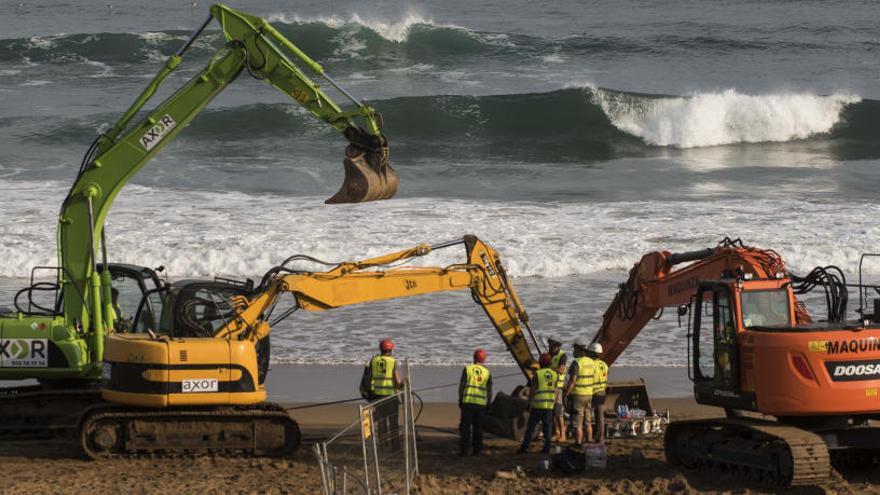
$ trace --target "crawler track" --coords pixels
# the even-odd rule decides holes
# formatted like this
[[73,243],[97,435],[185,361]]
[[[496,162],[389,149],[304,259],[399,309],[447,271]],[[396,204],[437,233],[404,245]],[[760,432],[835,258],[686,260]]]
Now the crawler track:
[[831,467],[827,446],[818,435],[802,429],[767,421],[736,418],[732,419],[719,419],[676,421],[668,426],[665,436],[665,448],[667,461],[674,465],[689,467],[709,466],[739,471],[755,481],[773,485],[792,486],[810,485],[824,482],[830,477]]
[[301,433],[298,425],[283,408],[270,402],[254,406],[189,409],[136,409],[102,405],[88,412],[82,423],[81,440],[84,453],[94,459],[121,457],[197,455],[245,455],[275,457],[291,455],[301,443]]
[[101,402],[100,390],[96,387],[86,388],[53,389],[38,385],[4,388],[0,389],[0,440],[46,438],[69,434],[74,435],[79,426],[82,414],[87,410]]

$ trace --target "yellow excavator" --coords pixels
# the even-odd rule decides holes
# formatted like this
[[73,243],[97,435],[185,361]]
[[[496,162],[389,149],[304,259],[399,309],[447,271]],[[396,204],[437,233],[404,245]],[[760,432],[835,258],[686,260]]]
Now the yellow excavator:
[[[92,458],[159,453],[239,453],[268,456],[287,455],[301,443],[298,425],[281,406],[266,402],[265,380],[269,362],[271,328],[296,310],[320,311],[367,302],[449,291],[469,289],[475,302],[481,305],[527,379],[537,367],[532,348],[540,352],[541,346],[529,327],[529,318],[506,275],[497,250],[468,234],[460,239],[433,245],[425,244],[367,260],[339,263],[322,272],[297,271],[289,266],[296,261],[324,262],[304,255],[292,256],[266,273],[258,285],[222,279],[178,281],[145,293],[126,333],[116,332],[106,338],[103,368],[102,403],[86,412],[80,429],[83,449]],[[465,245],[465,262],[444,267],[394,266],[455,245]],[[510,423],[522,408],[492,403],[500,423]],[[285,294],[293,295],[293,304],[279,315],[272,314]]]

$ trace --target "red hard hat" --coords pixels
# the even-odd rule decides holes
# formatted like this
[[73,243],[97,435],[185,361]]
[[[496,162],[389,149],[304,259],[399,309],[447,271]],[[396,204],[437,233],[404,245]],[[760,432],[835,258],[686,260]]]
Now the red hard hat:
[[482,363],[485,362],[487,354],[483,349],[477,349],[474,351],[473,358],[474,362],[478,363]]
[[395,346],[391,339],[384,339],[382,341],[381,339],[379,346],[380,350],[384,351],[393,350]]
[[552,361],[552,356],[548,353],[542,353],[539,358],[539,362],[540,366],[545,367],[547,367],[551,365]]

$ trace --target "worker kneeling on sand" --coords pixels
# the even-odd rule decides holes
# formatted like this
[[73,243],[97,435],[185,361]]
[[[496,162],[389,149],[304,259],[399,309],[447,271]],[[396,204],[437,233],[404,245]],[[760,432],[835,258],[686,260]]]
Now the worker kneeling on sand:
[[548,339],[549,354],[551,355],[551,369],[557,372],[558,376],[557,386],[560,393],[557,394],[554,406],[553,420],[554,426],[554,436],[559,443],[566,443],[566,426],[565,426],[562,389],[564,388],[564,380],[567,363],[567,355],[562,349],[562,342],[558,337],[554,336]]
[[[392,354],[395,344],[389,339],[382,339],[379,345],[380,353],[372,357],[365,367],[361,382],[360,390],[362,397],[371,402],[380,401],[385,398],[395,394],[398,389],[402,388],[402,382],[396,366],[396,361]],[[390,434],[392,446],[399,445],[398,432],[398,423],[399,405],[398,401],[389,399],[382,402],[376,406],[374,417],[380,434]]]
[[492,381],[489,369],[483,365],[487,354],[483,349],[476,349],[473,355],[473,364],[467,365],[464,369],[460,380],[458,400],[460,411],[460,455],[478,455],[483,448],[483,419],[488,408],[489,401],[492,395]]
[[538,422],[542,422],[542,429],[544,437],[543,453],[549,453],[551,444],[552,430],[552,422],[555,398],[559,391],[557,386],[558,374],[551,368],[552,358],[549,353],[543,353],[539,359],[540,369],[535,372],[530,383],[530,408],[529,417],[523,441],[517,453],[526,453]]
[[587,354],[587,344],[581,339],[577,339],[574,343],[574,354],[575,358],[569,368],[569,377],[565,392],[568,397],[571,410],[571,417],[575,432],[575,440],[578,445],[583,444],[585,440],[584,430],[586,427],[586,438],[590,439],[592,435],[592,398],[595,368],[595,362]]
[[596,425],[595,443],[604,443],[604,405],[608,379],[608,366],[600,357],[603,352],[602,344],[595,342],[588,347],[587,353],[588,357],[594,361],[595,365],[594,379],[592,395],[592,404]]

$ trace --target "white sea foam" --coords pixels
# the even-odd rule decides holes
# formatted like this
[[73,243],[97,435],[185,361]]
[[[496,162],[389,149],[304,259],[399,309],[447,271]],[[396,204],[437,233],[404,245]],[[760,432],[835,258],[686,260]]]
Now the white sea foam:
[[28,80],[18,85],[22,87],[41,86],[52,84],[52,81],[42,80]]
[[[743,236],[747,242],[777,250],[795,271],[805,272],[816,265],[836,264],[849,271],[855,267],[860,253],[873,250],[880,228],[874,220],[880,213],[880,205],[869,203],[820,203],[791,200],[755,200],[745,203],[670,202],[646,201],[580,204],[482,201],[458,199],[412,198],[357,205],[324,206],[321,198],[179,190],[173,191],[128,185],[108,216],[108,232],[112,255],[134,263],[167,266],[172,276],[237,275],[255,276],[293,253],[306,253],[332,262],[372,256],[417,243],[441,241],[472,232],[499,247],[513,276],[565,277],[628,269],[643,253],[654,250],[690,250],[712,245],[726,235]],[[0,180],[0,219],[0,260],[0,276],[26,276],[33,265],[48,263],[54,256],[57,207],[66,191],[67,184]],[[458,252],[444,251],[425,262],[440,265],[460,261]],[[44,199],[36,204],[31,199],[38,196]]]
[[806,93],[786,93],[759,95],[742,94],[732,89],[719,92],[698,93],[689,97],[651,98],[596,89],[592,89],[593,101],[602,108],[614,126],[623,131],[641,138],[648,144],[686,148],[742,143],[781,142],[807,138],[814,135],[829,132],[840,120],[842,111],[847,105],[859,102],[860,97],[849,94],[836,94],[825,96]]
[[[555,332],[567,341],[593,331],[627,271],[644,253],[655,250],[686,251],[711,246],[725,235],[743,236],[749,244],[776,249],[794,271],[803,274],[816,265],[838,264],[854,280],[859,253],[873,250],[880,228],[873,219],[880,215],[880,205],[868,203],[828,203],[791,200],[753,200],[748,202],[642,201],[585,204],[514,202],[425,198],[398,199],[384,202],[327,207],[320,198],[160,189],[128,185],[108,216],[107,233],[111,259],[153,266],[165,265],[171,277],[224,275],[256,277],[291,254],[305,253],[330,262],[366,258],[425,242],[434,243],[474,233],[498,248],[540,336]],[[511,364],[510,358],[479,306],[473,304],[467,291],[369,304],[317,314],[301,312],[274,329],[272,358],[294,362],[361,362],[381,335],[395,338],[403,354],[421,364],[461,364],[477,345],[489,349],[492,363]],[[33,265],[55,265],[55,231],[58,209],[68,184],[0,180],[0,278],[3,306],[22,283],[4,277],[27,277]],[[685,365],[681,343],[685,337],[672,312],[635,340],[618,364],[641,365]],[[414,264],[441,266],[462,261],[463,251],[460,246],[431,254]],[[877,283],[880,266],[871,265],[866,280]],[[303,264],[299,268],[318,269],[315,265]]]
[[111,77],[115,75],[111,67],[103,62],[98,61],[94,61],[86,58],[83,62],[85,64],[97,68],[99,71],[93,74],[91,74],[87,77],[94,78],[104,78]]
[[409,13],[396,21],[389,21],[360,16],[356,12],[346,18],[338,16],[301,17],[297,15],[291,16],[281,13],[268,16],[268,22],[278,22],[286,24],[297,24],[322,23],[333,28],[339,29],[349,26],[361,26],[370,29],[386,40],[401,43],[406,41],[413,27],[419,25],[426,25],[436,27],[454,29],[470,32],[467,28],[450,24],[437,23],[432,19],[417,13]]
[[557,54],[549,54],[551,55],[546,55],[542,56],[542,61],[549,64],[552,63],[556,64],[557,63],[563,63],[565,60],[561,55]]
[[40,49],[47,50],[55,47],[57,39],[65,35],[63,34],[58,34],[51,36],[33,36],[28,38],[27,47],[34,49]]

